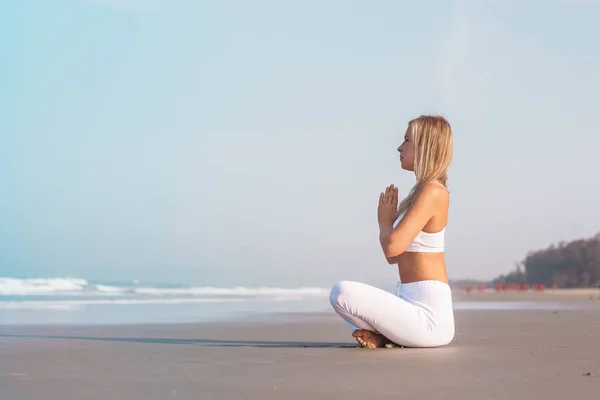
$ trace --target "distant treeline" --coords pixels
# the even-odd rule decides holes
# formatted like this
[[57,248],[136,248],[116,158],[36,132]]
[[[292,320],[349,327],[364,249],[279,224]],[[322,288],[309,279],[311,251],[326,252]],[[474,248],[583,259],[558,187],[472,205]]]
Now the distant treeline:
[[600,233],[591,238],[575,240],[567,243],[562,242],[557,245],[552,245],[546,249],[529,252],[523,261],[517,265],[515,270],[506,275],[502,275],[493,280],[491,284],[519,284],[526,283],[530,285],[539,283],[548,286],[555,284],[559,287],[567,288],[584,287],[600,287]]

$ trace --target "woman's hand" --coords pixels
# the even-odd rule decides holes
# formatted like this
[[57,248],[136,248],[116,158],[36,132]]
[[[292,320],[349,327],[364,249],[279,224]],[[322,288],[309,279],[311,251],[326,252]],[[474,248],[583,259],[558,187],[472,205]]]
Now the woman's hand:
[[385,191],[380,194],[378,209],[378,220],[380,227],[390,228],[392,227],[397,215],[398,203],[398,189],[392,185],[388,186]]

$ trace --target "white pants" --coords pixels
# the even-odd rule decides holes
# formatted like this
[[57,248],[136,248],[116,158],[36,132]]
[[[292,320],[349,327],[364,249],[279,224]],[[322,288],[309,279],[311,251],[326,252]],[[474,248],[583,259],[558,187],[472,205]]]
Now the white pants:
[[332,289],[330,295],[330,302],[335,311],[355,330],[361,329],[380,333],[393,342],[406,347],[437,347],[450,343],[454,337],[455,329],[451,290],[449,286],[443,282],[431,280],[409,283],[398,283],[394,294],[363,283],[348,281],[338,282]]

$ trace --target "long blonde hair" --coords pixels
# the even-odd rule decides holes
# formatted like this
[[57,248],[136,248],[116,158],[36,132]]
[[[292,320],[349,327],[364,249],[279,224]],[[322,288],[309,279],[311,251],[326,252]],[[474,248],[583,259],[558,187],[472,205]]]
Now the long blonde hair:
[[415,147],[414,171],[416,176],[416,182],[406,198],[401,201],[398,208],[398,215],[405,213],[410,207],[425,185],[429,183],[438,182],[447,188],[447,173],[453,157],[453,136],[451,127],[449,123],[444,117],[427,115],[423,115],[410,121],[408,126],[411,133]]

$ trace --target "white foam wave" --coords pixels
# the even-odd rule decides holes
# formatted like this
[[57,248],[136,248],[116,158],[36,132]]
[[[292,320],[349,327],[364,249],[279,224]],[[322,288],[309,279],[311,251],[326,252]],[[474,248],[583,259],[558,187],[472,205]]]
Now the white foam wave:
[[256,288],[237,287],[229,288],[202,287],[192,287],[188,288],[139,288],[133,289],[134,293],[145,295],[180,295],[203,296],[297,296],[302,295],[306,296],[323,295],[329,293],[326,289],[315,287],[287,288],[262,287]]
[[224,299],[212,298],[157,298],[155,299],[115,299],[111,300],[107,299],[79,300],[65,300],[43,301],[29,301],[7,302],[0,302],[0,309],[69,309],[80,308],[87,305],[141,305],[164,304],[177,304],[200,303],[218,303],[247,302],[249,299],[244,299],[228,298]]
[[103,293],[126,293],[130,290],[128,288],[112,286],[109,286],[97,284],[98,285],[95,285],[96,290]]
[[15,295],[25,296],[30,295],[38,295],[50,296],[54,295],[65,296],[79,296],[84,297],[97,296],[108,297],[127,296],[138,297],[142,296],[147,297],[183,296],[198,297],[275,297],[276,299],[299,298],[328,295],[329,289],[316,287],[281,288],[277,287],[264,287],[250,288],[241,286],[231,287],[214,287],[210,286],[202,287],[141,287],[137,284],[133,286],[117,286],[97,284],[91,284],[84,279],[68,277],[25,279],[7,278],[0,278],[0,295],[8,296]]
[[68,278],[49,278],[27,279],[5,278],[0,278],[0,295],[18,295],[37,294],[56,293],[82,291],[88,284],[86,280],[67,277]]

